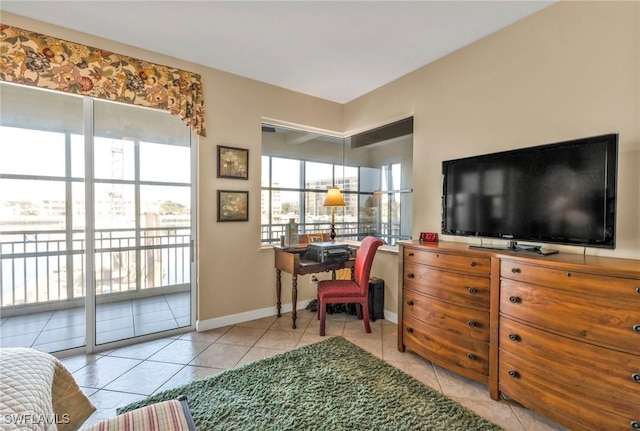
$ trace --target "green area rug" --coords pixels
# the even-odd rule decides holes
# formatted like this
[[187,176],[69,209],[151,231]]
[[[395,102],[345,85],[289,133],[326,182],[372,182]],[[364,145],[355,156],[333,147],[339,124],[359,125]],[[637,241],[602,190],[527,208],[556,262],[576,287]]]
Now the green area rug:
[[410,431],[421,430],[451,430],[494,431],[500,428],[341,337],[336,337],[264,359],[166,391],[119,409],[119,413],[164,400],[173,399],[182,394],[186,395],[198,431],[219,430],[368,430]]

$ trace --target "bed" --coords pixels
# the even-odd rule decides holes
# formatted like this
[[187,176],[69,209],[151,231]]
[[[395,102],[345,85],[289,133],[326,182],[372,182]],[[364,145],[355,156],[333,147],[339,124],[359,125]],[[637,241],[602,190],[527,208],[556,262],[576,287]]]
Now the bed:
[[72,375],[57,358],[47,353],[28,348],[0,348],[0,429],[7,431],[19,430],[76,431],[95,410],[94,406],[77,385]]

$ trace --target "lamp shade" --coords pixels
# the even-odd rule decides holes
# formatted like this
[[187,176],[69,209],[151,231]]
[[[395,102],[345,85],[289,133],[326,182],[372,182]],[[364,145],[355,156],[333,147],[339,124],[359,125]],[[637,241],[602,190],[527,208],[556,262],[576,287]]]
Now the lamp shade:
[[331,207],[346,206],[342,195],[339,189],[335,187],[332,187],[328,189],[323,206]]

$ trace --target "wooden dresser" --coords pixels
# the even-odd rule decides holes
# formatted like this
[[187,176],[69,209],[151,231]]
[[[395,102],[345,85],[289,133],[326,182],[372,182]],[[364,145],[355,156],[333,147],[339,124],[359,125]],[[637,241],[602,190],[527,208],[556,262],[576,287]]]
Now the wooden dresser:
[[404,244],[402,248],[403,278],[401,321],[399,328],[398,346],[401,351],[408,348],[433,362],[467,377],[486,383],[489,377],[490,299],[491,256],[487,253],[470,251],[467,247],[440,247],[437,243],[430,246],[416,244]]
[[578,256],[579,264],[571,264],[571,256],[560,256],[544,259],[526,259],[503,257],[500,262],[499,373],[499,390],[528,407],[573,429],[605,430],[609,431],[640,429],[640,262]]
[[454,372],[488,384],[491,397],[497,399],[503,395],[572,429],[579,430],[640,430],[640,261],[569,254],[558,254],[549,256],[470,249],[465,244],[453,243],[421,244],[416,241],[402,243],[400,248],[402,273],[400,319],[398,327],[398,347],[402,352],[406,348]]

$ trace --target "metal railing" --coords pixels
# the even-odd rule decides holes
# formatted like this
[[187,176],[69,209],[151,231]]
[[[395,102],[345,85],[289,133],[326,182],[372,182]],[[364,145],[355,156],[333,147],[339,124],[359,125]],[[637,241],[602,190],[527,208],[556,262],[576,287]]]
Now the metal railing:
[[[400,225],[392,225],[390,228],[386,223],[378,227],[373,225],[355,222],[335,222],[336,238],[358,241],[369,235],[375,236],[383,240],[387,245],[394,245],[399,240],[409,239],[411,237],[400,235]],[[282,224],[261,224],[261,240],[262,244],[280,244],[280,237],[285,235],[287,223]],[[331,224],[324,222],[322,223],[307,223],[298,225],[299,233],[311,234],[314,233],[329,233]]]
[[[13,307],[63,301],[70,302],[85,296],[85,236],[83,230],[23,230],[0,232],[0,305],[4,311]],[[102,296],[127,292],[139,292],[146,289],[190,284],[190,245],[191,233],[189,227],[154,227],[137,229],[95,229],[96,295]]]

